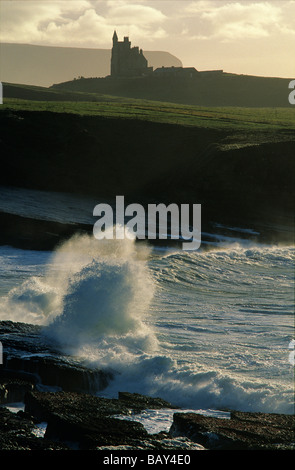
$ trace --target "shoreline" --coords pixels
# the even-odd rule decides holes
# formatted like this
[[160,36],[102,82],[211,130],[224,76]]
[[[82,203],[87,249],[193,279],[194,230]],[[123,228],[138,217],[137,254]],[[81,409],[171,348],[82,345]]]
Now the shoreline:
[[[17,214],[6,212],[0,210],[0,219],[1,225],[0,246],[10,246],[18,249],[42,251],[51,251],[72,237],[78,235],[93,235],[93,229],[94,223],[90,224],[77,222],[70,223],[23,216]],[[201,245],[199,249],[206,250],[216,246],[224,241],[230,242],[239,240],[257,243],[290,245],[294,243],[294,238],[293,221],[290,216],[282,219],[281,223],[275,224],[260,223],[241,221],[231,221],[221,224],[218,220],[212,221],[202,218],[201,239]],[[181,238],[171,240],[168,233],[168,239],[160,239],[157,232],[157,239],[148,239],[147,235],[144,239],[136,239],[136,243],[146,243],[152,246],[168,248],[181,247],[183,242]]]
[[[107,398],[97,395],[98,390],[102,394],[112,377],[108,371],[90,369],[85,365],[80,364],[73,358],[54,354],[54,350],[40,353],[41,342],[32,341],[41,329],[37,326],[7,321],[0,322],[1,338],[5,337],[6,350],[3,363],[0,367],[0,450],[62,450],[131,451],[156,451],[183,452],[201,450],[295,450],[295,437],[294,432],[295,416],[275,413],[245,412],[234,410],[226,410],[228,414],[209,416],[181,408],[158,397],[153,397],[140,394],[120,391],[117,398]],[[170,429],[151,434],[138,419],[141,413],[150,410],[173,410],[173,420]],[[25,410],[14,413],[8,409],[10,403],[24,403]],[[36,427],[41,423],[46,424],[46,430],[41,437],[36,437]]]
[[[118,398],[109,399],[82,393],[58,391],[54,392],[27,390],[24,397],[24,409],[17,412],[9,410],[12,404],[0,404],[0,432],[5,426],[5,433],[0,433],[0,450],[46,450],[111,451],[115,453],[122,451],[168,451],[172,452],[185,451],[215,451],[226,450],[230,451],[269,450],[274,451],[279,450],[290,451],[295,449],[295,438],[294,433],[295,415],[270,413],[230,411],[228,418],[205,416],[197,412],[182,410],[161,399],[128,392],[119,392]],[[142,412],[149,410],[168,410],[173,411],[173,421],[169,430],[155,433],[148,432],[138,418]],[[10,382],[1,377],[1,391],[8,386],[19,388],[21,384],[21,379]]]

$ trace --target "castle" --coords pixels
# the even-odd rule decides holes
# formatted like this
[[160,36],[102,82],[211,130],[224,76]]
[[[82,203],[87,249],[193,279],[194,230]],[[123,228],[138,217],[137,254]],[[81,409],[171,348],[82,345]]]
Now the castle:
[[148,67],[148,62],[144,55],[142,50],[137,47],[132,47],[128,37],[124,37],[124,41],[118,41],[118,37],[116,31],[114,31],[113,38],[113,44],[111,56],[111,77],[116,78],[127,78],[152,76],[156,78],[180,79],[191,80],[197,77],[217,75],[223,73],[223,70],[217,70],[199,71],[192,67],[173,67],[175,66],[166,67],[162,66],[153,71],[153,67]]
[[124,37],[124,41],[118,41],[118,37],[116,31],[114,31],[113,38],[113,43],[111,59],[111,76],[116,78],[123,77],[136,77],[150,75],[153,71],[153,67],[149,67],[147,59],[143,56],[143,51],[137,47],[131,47],[131,43],[128,37]]

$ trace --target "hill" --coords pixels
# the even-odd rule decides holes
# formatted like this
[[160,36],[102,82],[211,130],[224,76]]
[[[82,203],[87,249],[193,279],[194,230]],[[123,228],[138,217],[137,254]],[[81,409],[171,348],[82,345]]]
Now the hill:
[[149,100],[156,100],[175,103],[204,106],[273,107],[291,107],[288,98],[290,91],[288,87],[290,79],[251,76],[212,72],[199,72],[194,78],[158,77],[154,76],[137,78],[115,79],[110,77],[102,78],[84,78],[52,85],[53,89],[62,91],[95,93],[99,93],[116,96]]
[[106,118],[114,118],[172,124],[191,127],[222,130],[231,134],[235,132],[239,132],[238,145],[241,137],[240,133],[245,132],[242,139],[243,143],[250,143],[261,142],[261,139],[269,141],[277,140],[277,134],[281,139],[295,134],[295,115],[293,108],[270,108],[224,107],[209,107],[177,104],[173,103],[120,97],[95,93],[72,92],[57,88],[50,88],[10,84],[5,83],[3,87],[4,91],[4,102],[0,110],[8,110],[14,113],[20,111],[62,113],[84,116],[98,116]]
[[[95,49],[45,46],[22,44],[17,44],[1,43],[1,74],[0,78],[2,82],[18,83],[31,85],[35,85],[47,87],[55,83],[71,80],[80,76],[89,77],[104,77],[110,74],[110,66],[111,50],[107,49]],[[162,51],[144,51],[146,57],[150,65],[155,68],[163,66],[182,66],[181,61],[179,59],[168,52]]]

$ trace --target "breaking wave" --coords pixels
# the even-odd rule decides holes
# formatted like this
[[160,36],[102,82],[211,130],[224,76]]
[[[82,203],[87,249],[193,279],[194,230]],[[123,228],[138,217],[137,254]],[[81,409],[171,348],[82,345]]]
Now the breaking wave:
[[[18,286],[9,291],[2,304],[0,318],[44,325],[44,334],[62,347],[64,351],[82,358],[91,366],[108,368],[115,372],[114,379],[103,393],[107,396],[116,396],[119,390],[159,396],[177,405],[193,409],[204,408],[227,408],[254,411],[293,413],[293,390],[291,384],[292,366],[288,361],[288,345],[293,333],[290,323],[293,306],[290,291],[293,285],[292,271],[294,263],[294,250],[288,247],[276,248],[233,244],[206,252],[186,253],[180,250],[155,256],[145,244],[138,244],[133,240],[97,240],[87,235],[78,235],[67,241],[48,257],[47,269],[37,276],[29,276]],[[279,295],[275,294],[275,287],[280,287]]]
[[134,347],[145,350],[156,346],[156,339],[151,330],[143,322],[144,314],[153,296],[153,283],[146,266],[149,250],[145,247],[135,246],[134,240],[97,240],[87,235],[78,235],[66,242],[54,252],[45,275],[41,277],[32,277],[16,288],[10,291],[2,307],[2,312],[9,312],[10,319],[46,326],[46,335],[54,339],[65,348],[77,349],[86,344],[103,344],[107,338],[118,341],[118,337],[124,338],[131,345],[134,341]]

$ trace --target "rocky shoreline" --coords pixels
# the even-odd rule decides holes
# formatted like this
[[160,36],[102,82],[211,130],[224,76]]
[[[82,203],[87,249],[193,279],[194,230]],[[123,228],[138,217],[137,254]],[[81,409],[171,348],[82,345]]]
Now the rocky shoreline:
[[[294,416],[288,415],[262,413],[230,412],[230,419],[217,418],[205,416],[195,413],[178,412],[173,405],[161,399],[124,392],[119,393],[118,398],[112,399],[74,392],[41,392],[28,388],[24,400],[24,409],[15,413],[4,406],[0,406],[0,450],[61,450],[148,451],[245,450],[294,450]],[[142,424],[136,421],[136,415],[147,409],[166,409],[171,407],[174,411],[172,426],[169,431],[150,435]],[[2,388],[21,385],[21,381],[5,381],[1,378]],[[45,430],[40,436],[37,432],[41,424]],[[134,418],[126,420],[124,416]]]
[[[219,418],[186,412],[160,398],[150,397],[135,393],[119,392],[118,398],[105,398],[97,395],[97,391],[103,391],[112,379],[115,372],[89,368],[74,358],[68,357],[55,350],[50,342],[46,343],[46,336],[41,335],[39,326],[4,321],[0,323],[0,340],[6,345],[2,364],[0,364],[0,451],[23,450],[77,450],[118,451],[183,451],[188,452],[198,450],[295,450],[294,415],[229,411],[229,418]],[[168,431],[150,434],[137,418],[144,410],[168,410],[173,411],[173,423]],[[20,411],[12,412],[8,405],[17,402],[23,405]],[[43,432],[39,433],[41,424]]]

